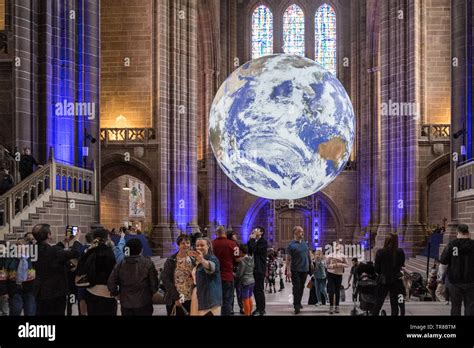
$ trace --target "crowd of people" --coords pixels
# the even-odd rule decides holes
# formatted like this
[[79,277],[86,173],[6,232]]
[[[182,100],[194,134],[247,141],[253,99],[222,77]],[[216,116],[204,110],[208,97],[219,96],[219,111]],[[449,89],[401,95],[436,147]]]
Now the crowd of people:
[[[216,229],[216,237],[213,241],[199,233],[179,235],[176,241],[178,251],[166,260],[163,269],[158,272],[150,258],[143,255],[143,242],[138,238],[126,238],[128,230],[122,228],[115,243],[111,240],[116,234],[100,227],[86,235],[84,244],[80,243],[81,231],[53,246],[50,225],[40,223],[17,244],[36,245],[38,251],[37,260],[23,257],[0,259],[0,315],[72,315],[72,305],[77,304],[79,315],[99,315],[116,316],[119,308],[122,316],[153,315],[153,304],[165,304],[168,316],[229,316],[234,314],[235,298],[242,316],[262,316],[266,314],[266,292],[275,293],[278,277],[280,291],[284,289],[286,282],[291,282],[294,313],[299,314],[303,308],[302,299],[305,288],[311,289],[308,304],[318,306],[329,305],[329,314],[340,313],[340,302],[344,300],[344,290],[352,286],[353,300],[357,301],[359,280],[363,274],[373,273],[377,283],[374,305],[369,314],[378,316],[388,295],[390,301],[391,315],[405,315],[405,299],[408,294],[403,279],[405,254],[398,244],[398,236],[393,233],[387,234],[383,248],[377,251],[374,263],[361,263],[356,257],[349,263],[341,244],[336,243],[331,253],[311,249],[304,239],[304,229],[297,225],[293,230],[294,238],[284,251],[285,261],[281,260],[284,252],[269,250],[263,227],[254,227],[247,243],[239,243],[235,234],[221,226]],[[440,294],[448,288],[452,307],[451,315],[460,315],[463,302],[466,315],[474,315],[474,241],[470,239],[468,227],[460,224],[458,236],[445,249],[436,268],[437,289]],[[343,284],[343,275],[350,266],[350,274],[346,288]]]

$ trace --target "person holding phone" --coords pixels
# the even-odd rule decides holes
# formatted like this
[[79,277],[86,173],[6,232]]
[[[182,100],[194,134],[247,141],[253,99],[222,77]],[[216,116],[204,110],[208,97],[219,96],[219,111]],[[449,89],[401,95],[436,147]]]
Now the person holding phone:
[[[36,296],[37,306],[36,315],[41,316],[46,316],[50,315],[61,316],[65,315],[67,295],[68,291],[67,276],[67,267],[69,260],[74,259],[79,257],[82,245],[78,241],[81,235],[80,229],[74,238],[66,240],[55,245],[51,245],[52,239],[52,235],[50,225],[46,224],[39,224],[33,227],[32,233],[38,245],[38,252],[37,261],[33,263],[36,273]],[[67,250],[65,246],[72,243],[72,247]]]
[[191,241],[189,236],[185,234],[181,234],[177,239],[176,243],[179,247],[179,251],[168,259],[165,264],[161,277],[166,292],[164,298],[166,305],[168,316],[173,313],[177,316],[185,316],[190,312],[191,308],[192,291],[194,286],[192,272],[196,264],[195,259],[191,257]]
[[214,256],[211,241],[207,238],[199,238],[196,242],[196,250],[189,253],[196,261],[196,266],[193,271],[193,275],[196,286],[193,291],[191,307],[191,315],[195,316],[220,315],[222,304],[222,291],[219,260]]

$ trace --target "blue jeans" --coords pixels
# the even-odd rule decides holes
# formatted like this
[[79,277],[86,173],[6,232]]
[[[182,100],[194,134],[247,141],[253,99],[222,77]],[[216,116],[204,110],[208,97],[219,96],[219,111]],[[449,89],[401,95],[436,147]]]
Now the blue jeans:
[[232,311],[232,306],[234,295],[234,282],[232,281],[222,281],[222,297],[223,303],[221,311],[221,315],[224,316],[230,316]]
[[319,304],[322,304],[321,292],[323,294],[325,302],[327,302],[328,298],[328,296],[326,290],[326,279],[316,279],[316,293],[317,299]]
[[23,293],[16,293],[10,298],[9,302],[10,316],[21,316],[23,310],[25,316],[34,316],[36,313],[36,303],[34,294],[31,292],[27,292]]

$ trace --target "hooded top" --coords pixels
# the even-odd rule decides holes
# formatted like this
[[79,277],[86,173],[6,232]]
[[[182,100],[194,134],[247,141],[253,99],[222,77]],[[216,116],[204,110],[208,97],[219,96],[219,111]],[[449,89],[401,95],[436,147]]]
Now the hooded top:
[[441,264],[448,266],[447,273],[449,282],[453,284],[461,284],[474,283],[474,240],[468,239],[455,239],[449,243],[443,252],[440,260]]
[[256,283],[255,282],[254,277],[253,272],[254,274],[254,261],[253,257],[247,256],[243,258],[242,258],[238,266],[236,274],[237,281],[238,281],[240,285],[245,286]]

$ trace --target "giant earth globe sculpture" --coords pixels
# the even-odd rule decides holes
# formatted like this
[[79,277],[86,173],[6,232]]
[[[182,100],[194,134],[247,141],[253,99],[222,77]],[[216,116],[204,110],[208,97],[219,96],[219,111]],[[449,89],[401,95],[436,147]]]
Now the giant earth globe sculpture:
[[227,176],[242,189],[254,195],[269,199],[293,200],[309,196],[321,190],[333,181],[344,168],[350,156],[353,145],[355,129],[355,118],[352,104],[346,91],[337,78],[313,61],[299,56],[287,55],[270,55],[246,63],[231,74],[219,89],[211,107],[209,123],[209,136],[212,149],[219,165]]

